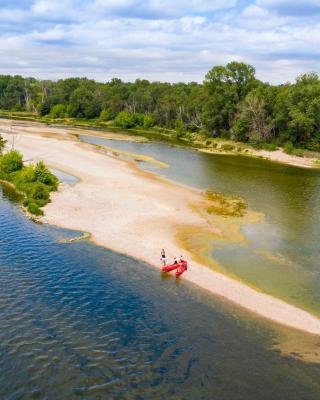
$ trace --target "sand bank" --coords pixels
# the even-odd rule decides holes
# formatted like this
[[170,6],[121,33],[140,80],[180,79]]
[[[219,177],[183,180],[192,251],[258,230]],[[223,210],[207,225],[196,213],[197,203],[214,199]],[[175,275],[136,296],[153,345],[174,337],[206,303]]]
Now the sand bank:
[[319,168],[319,165],[316,164],[317,158],[307,157],[300,157],[293,155],[286,154],[281,148],[275,151],[259,150],[250,149],[247,153],[226,152],[218,150],[212,149],[202,148],[204,149],[198,149],[202,152],[212,154],[223,154],[232,156],[240,155],[248,157],[252,157],[263,158],[271,161],[289,165],[298,167],[303,168]]
[[[32,162],[42,159],[51,167],[64,171],[81,179],[74,187],[62,185],[60,190],[52,195],[52,202],[45,207],[44,222],[67,228],[89,232],[96,243],[117,251],[142,260],[159,268],[159,252],[161,248],[167,248],[169,257],[182,253],[177,238],[178,230],[185,225],[217,233],[219,228],[212,226],[203,213],[199,213],[194,205],[205,205],[207,200],[198,191],[168,182],[150,173],[144,172],[131,163],[101,154],[94,146],[77,142],[69,129],[44,127],[39,124],[20,125],[13,133],[0,119],[0,131],[8,141],[10,147],[13,140],[15,148],[24,153],[24,158]],[[320,335],[320,320],[307,312],[280,300],[259,292],[238,281],[214,271],[203,264],[191,261],[192,268],[182,278],[266,318],[293,328]],[[183,255],[189,256],[183,249]]]

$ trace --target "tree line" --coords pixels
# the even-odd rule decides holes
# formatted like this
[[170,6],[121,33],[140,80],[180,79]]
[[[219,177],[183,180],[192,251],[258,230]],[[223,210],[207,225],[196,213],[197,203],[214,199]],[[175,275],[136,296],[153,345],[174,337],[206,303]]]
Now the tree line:
[[320,79],[316,73],[302,74],[292,83],[273,85],[258,80],[255,75],[257,71],[250,65],[239,62],[231,62],[224,66],[215,66],[206,75],[203,83],[164,83],[138,79],[134,82],[124,82],[116,77],[105,84],[84,78],[69,78],[56,81],[25,78],[18,76],[0,76],[0,108],[4,110],[36,112],[41,116],[47,116],[53,119],[70,118],[97,119],[103,121],[113,121],[114,125],[126,128],[141,126],[145,128],[156,126],[175,130],[182,135],[188,132],[200,132],[212,137],[221,137],[254,144],[265,143],[288,144],[313,150],[320,151]]

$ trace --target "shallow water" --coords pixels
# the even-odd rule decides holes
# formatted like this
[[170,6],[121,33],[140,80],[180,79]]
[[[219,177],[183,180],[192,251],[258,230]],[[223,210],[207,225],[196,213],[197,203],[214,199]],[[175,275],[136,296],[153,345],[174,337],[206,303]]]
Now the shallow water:
[[50,170],[59,180],[60,181],[69,185],[72,186],[73,186],[80,181],[79,180],[78,178],[63,171],[52,168],[50,168]]
[[306,400],[320,399],[320,366],[301,362],[270,349],[274,339],[274,332],[249,316],[240,317],[237,310],[183,283],[177,284],[174,279],[163,279],[157,271],[144,264],[88,243],[60,244],[59,239],[73,237],[79,233],[36,224],[28,220],[14,204],[15,198],[8,192],[3,196],[0,189],[0,399],[125,399],[213,399],[222,400],[241,399]]
[[254,286],[312,312],[320,315],[320,269],[319,254],[320,232],[320,170],[310,170],[288,166],[264,160],[245,157],[205,154],[189,149],[179,148],[161,143],[142,143],[108,140],[101,138],[80,135],[80,140],[151,156],[170,165],[169,169],[161,169],[146,163],[139,163],[143,168],[156,172],[169,179],[202,189],[209,189],[227,194],[240,196],[247,201],[250,209],[263,213],[265,217],[261,223],[242,225],[242,231],[246,240],[238,244],[211,242],[213,257],[219,262],[223,270]]

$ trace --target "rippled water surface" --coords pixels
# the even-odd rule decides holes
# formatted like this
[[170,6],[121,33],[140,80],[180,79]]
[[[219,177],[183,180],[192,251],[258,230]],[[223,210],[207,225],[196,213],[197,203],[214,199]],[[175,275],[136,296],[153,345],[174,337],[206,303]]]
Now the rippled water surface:
[[95,137],[81,136],[81,140],[143,154],[156,158],[169,164],[169,169],[161,169],[146,163],[142,164],[143,168],[155,171],[170,179],[203,189],[208,188],[222,193],[241,196],[247,201],[251,209],[263,213],[264,219],[257,224],[243,226],[242,231],[246,239],[245,243],[233,244],[212,242],[213,255],[225,271],[252,285],[320,316],[320,264],[319,260],[320,226],[320,170],[311,170],[278,164],[264,160],[245,157],[204,154],[193,150],[174,147],[161,143],[138,143],[123,141],[113,141]]
[[9,202],[10,193],[6,190],[5,195],[0,191],[0,399],[135,399],[251,399],[295,400],[320,398],[320,366],[311,364],[305,364],[292,358],[282,356],[271,346],[274,339],[273,331],[250,317],[237,317],[238,311],[182,283],[178,284],[174,279],[163,279],[157,271],[141,263],[85,242],[69,244],[58,243],[60,239],[73,236],[77,233],[35,224],[26,219],[14,203],[14,197]]

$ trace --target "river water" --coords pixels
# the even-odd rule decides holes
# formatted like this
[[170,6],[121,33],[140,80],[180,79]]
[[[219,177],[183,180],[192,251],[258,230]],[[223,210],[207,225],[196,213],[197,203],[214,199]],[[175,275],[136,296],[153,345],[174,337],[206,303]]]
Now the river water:
[[15,203],[19,200],[9,191],[0,189],[0,400],[37,399],[61,400],[70,399],[188,399],[193,400],[206,399],[228,400],[235,399],[283,400],[320,399],[320,365],[302,362],[281,354],[271,346],[276,340],[275,330],[250,316],[242,314],[231,305],[221,302],[182,282],[177,284],[175,279],[164,278],[155,270],[144,264],[83,241],[70,244],[60,241],[75,236],[79,233],[33,223],[26,218]]
[[259,223],[243,225],[241,229],[245,240],[236,244],[217,242],[212,241],[211,245],[213,258],[220,263],[221,270],[251,285],[320,316],[320,264],[319,260],[320,238],[320,170],[310,170],[288,166],[264,160],[245,157],[206,154],[190,149],[174,147],[163,143],[141,143],[113,140],[81,135],[80,140],[153,157],[168,164],[170,168],[162,169],[148,163],[140,163],[142,168],[155,172],[174,181],[202,189],[209,189],[226,194],[239,196],[246,200],[250,209],[263,214],[263,218]]

